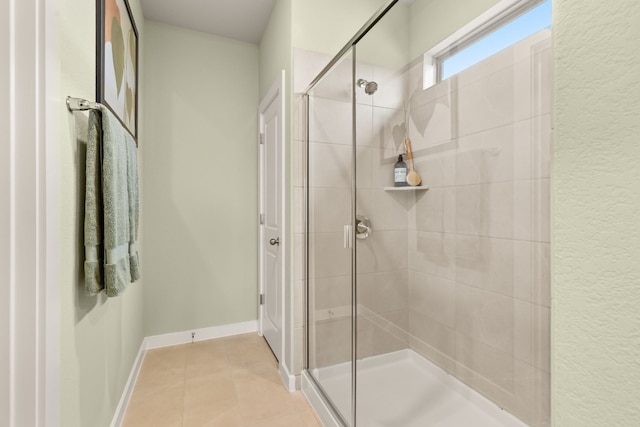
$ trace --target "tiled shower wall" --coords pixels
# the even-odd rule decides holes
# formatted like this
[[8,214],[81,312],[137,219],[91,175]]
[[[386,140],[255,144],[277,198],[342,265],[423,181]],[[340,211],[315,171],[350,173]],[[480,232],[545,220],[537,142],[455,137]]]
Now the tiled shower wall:
[[[549,172],[552,77],[551,34],[545,30],[427,90],[422,89],[422,63],[418,60],[393,73],[381,67],[358,65],[358,78],[377,80],[380,89],[372,98],[358,91],[357,211],[371,219],[374,231],[367,240],[358,241],[358,356],[365,357],[410,347],[531,425],[549,425]],[[349,213],[350,164],[340,164],[341,159],[350,160],[350,122],[342,119],[350,112],[348,97],[340,99],[341,86],[332,95],[315,101],[310,118],[317,131],[311,130],[312,187],[311,194],[311,210],[328,217],[311,217],[315,227],[331,229],[338,234],[321,243],[312,236],[313,258],[332,273],[316,281],[313,293],[316,319],[311,336],[316,349],[311,360],[319,367],[350,360],[350,266],[348,256],[341,256],[343,216]],[[382,188],[392,185],[392,167],[403,145],[406,125],[414,150],[416,168],[429,190],[412,193],[389,193]],[[296,175],[303,174],[303,132],[296,133],[294,152],[297,159]],[[310,65],[319,55],[297,50],[293,63]],[[304,181],[296,179],[296,218],[301,214]],[[294,81],[305,80],[305,68],[295,65]],[[295,127],[300,132],[304,115],[299,115]],[[303,234],[297,236],[302,250]]]
[[[417,195],[409,216],[409,332],[412,348],[530,424],[546,426],[549,422],[549,320],[550,316],[549,267],[549,191],[552,73],[551,37],[549,31],[543,31],[416,96],[412,103],[410,134],[416,150],[416,167],[431,188],[426,194]],[[413,81],[421,81],[419,72],[413,74]]]

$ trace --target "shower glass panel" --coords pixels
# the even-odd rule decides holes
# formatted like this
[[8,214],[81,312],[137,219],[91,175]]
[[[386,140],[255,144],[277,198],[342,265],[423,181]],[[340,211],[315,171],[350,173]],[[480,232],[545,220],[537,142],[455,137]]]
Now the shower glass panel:
[[307,271],[308,277],[307,303],[308,327],[308,372],[333,404],[345,423],[351,424],[352,417],[353,363],[353,343],[352,250],[349,246],[349,227],[353,218],[351,197],[353,160],[353,120],[352,105],[353,83],[353,66],[352,53],[348,51],[333,68],[308,94],[308,186],[307,233],[308,255]]
[[[550,373],[549,194],[551,138],[552,48],[550,27],[519,39],[447,79],[437,80],[437,56],[453,57],[442,48],[434,50],[434,45],[455,46],[456,40],[441,41],[446,35],[455,33],[470,44],[479,21],[451,12],[448,21],[460,20],[458,28],[449,28],[439,37],[430,32],[447,2],[419,1],[395,4],[361,37],[356,37],[347,55],[308,93],[309,175],[308,371],[343,418],[344,425],[365,427],[460,426],[548,426],[550,422],[549,393]],[[422,177],[420,186],[394,187],[394,167],[400,155],[408,166],[407,150],[412,148],[414,171]],[[483,9],[476,12],[489,22],[480,32],[486,35],[499,26]],[[352,250],[343,249],[343,225],[352,225]],[[336,272],[328,276],[317,268],[328,261]],[[500,17],[522,15],[527,8],[504,12]],[[530,1],[527,6],[549,7],[549,2]],[[331,242],[317,240],[323,233],[333,235]],[[417,19],[425,20],[422,27],[411,22]]]

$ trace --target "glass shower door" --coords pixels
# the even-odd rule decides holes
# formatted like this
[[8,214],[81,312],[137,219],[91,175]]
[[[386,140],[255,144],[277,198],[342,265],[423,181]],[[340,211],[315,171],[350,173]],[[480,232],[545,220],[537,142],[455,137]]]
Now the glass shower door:
[[309,373],[337,411],[346,425],[352,425],[353,355],[353,299],[352,290],[353,252],[349,236],[352,220],[353,118],[352,97],[353,89],[352,55],[349,51],[334,67],[308,94],[308,121],[307,214],[307,276],[308,308],[307,366]]
[[[404,43],[421,43],[402,31],[416,10],[399,4],[378,21],[353,47],[355,74],[355,170],[356,218],[368,223],[356,228],[356,300],[357,314],[355,392],[357,425],[369,427],[400,426],[549,426],[549,198],[552,71],[552,33],[548,27],[516,41],[497,34],[507,47],[446,79],[438,80],[422,51],[414,51]],[[423,179],[421,187],[394,187],[394,165],[401,154],[409,167],[407,139],[411,141],[414,169]],[[532,12],[550,11],[550,2],[541,2]]]

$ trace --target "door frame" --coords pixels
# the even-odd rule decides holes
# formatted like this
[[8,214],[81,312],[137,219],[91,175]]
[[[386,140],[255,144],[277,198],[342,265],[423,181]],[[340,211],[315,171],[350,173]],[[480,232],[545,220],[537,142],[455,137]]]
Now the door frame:
[[56,122],[64,105],[58,96],[55,14],[56,1],[37,0],[29,2],[3,2],[0,8],[4,30],[0,35],[0,52],[9,62],[0,72],[0,92],[2,96],[0,133],[8,143],[0,148],[4,165],[0,182],[0,232],[3,236],[0,251],[3,255],[0,265],[1,301],[0,332],[9,338],[0,349],[0,425],[26,425],[54,427],[59,425],[60,404],[59,373],[58,223],[57,209],[58,205],[58,143],[56,135]]
[[257,142],[259,147],[258,166],[258,211],[257,215],[258,231],[258,293],[257,297],[259,333],[263,335],[263,307],[260,303],[260,296],[264,291],[264,279],[263,275],[264,261],[264,234],[260,219],[264,209],[264,184],[263,175],[264,147],[261,143],[261,135],[264,129],[264,123],[263,116],[269,106],[276,101],[279,105],[280,120],[281,155],[281,168],[278,172],[280,177],[282,198],[281,203],[281,219],[280,252],[282,257],[281,264],[281,295],[282,313],[281,360],[279,360],[279,367],[281,378],[285,387],[291,391],[295,390],[295,376],[291,375],[293,368],[293,349],[292,345],[293,319],[293,300],[290,270],[290,227],[289,200],[290,196],[288,166],[289,150],[287,144],[286,109],[285,70],[281,70],[280,74],[260,102],[258,110],[258,129]]

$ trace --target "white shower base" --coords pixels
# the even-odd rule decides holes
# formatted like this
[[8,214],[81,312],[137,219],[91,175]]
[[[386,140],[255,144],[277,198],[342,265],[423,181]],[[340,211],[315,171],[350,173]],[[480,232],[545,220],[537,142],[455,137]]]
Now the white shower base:
[[[367,427],[463,427],[467,426],[482,427],[526,427],[524,423],[424,358],[413,351],[407,349],[358,361],[357,388],[357,425]],[[349,416],[351,401],[351,387],[350,362],[312,371],[315,377],[320,379],[320,383],[342,414]],[[337,425],[322,403],[314,391],[309,379],[303,380],[303,390],[327,427]]]

